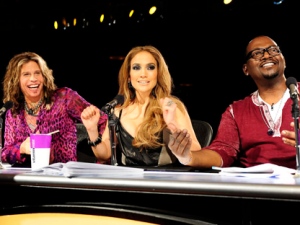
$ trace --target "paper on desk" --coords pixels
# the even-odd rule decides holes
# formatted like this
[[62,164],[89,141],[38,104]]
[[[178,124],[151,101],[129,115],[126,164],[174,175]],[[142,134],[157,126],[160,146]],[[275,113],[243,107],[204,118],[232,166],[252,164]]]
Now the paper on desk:
[[245,168],[239,167],[223,167],[225,168],[219,167],[212,167],[212,169],[216,170],[220,170],[219,174],[223,175],[249,177],[275,177],[285,175],[292,175],[296,173],[296,169],[293,169],[269,163],[264,163],[266,164],[262,164],[250,167]]
[[110,176],[130,176],[138,173],[143,174],[144,170],[139,168],[126,167],[103,164],[94,163],[80,162],[70,161],[66,163],[55,163],[32,172],[35,173],[41,173],[45,175],[55,175],[69,177],[85,177]]

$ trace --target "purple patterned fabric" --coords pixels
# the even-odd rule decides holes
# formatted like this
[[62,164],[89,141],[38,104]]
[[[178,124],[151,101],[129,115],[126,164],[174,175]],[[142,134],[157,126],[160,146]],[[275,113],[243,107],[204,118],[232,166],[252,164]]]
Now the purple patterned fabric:
[[[84,108],[86,108],[90,104],[75,91],[69,88],[65,87],[56,90],[53,96],[55,102],[49,111],[42,107],[37,118],[37,126],[34,132],[47,133],[57,130],[60,132],[52,135],[51,159],[51,163],[62,162],[77,161],[77,155],[76,146],[77,144],[76,123],[81,121],[80,115]],[[31,131],[26,122],[23,109],[21,109],[17,116],[13,118],[10,110],[7,111],[5,119],[4,146],[2,152],[2,161],[11,164],[23,164],[27,160],[31,160],[28,156],[21,154],[19,150],[21,143],[30,135]],[[99,121],[99,133],[101,136],[105,128],[108,117],[105,113],[101,112],[101,117]]]

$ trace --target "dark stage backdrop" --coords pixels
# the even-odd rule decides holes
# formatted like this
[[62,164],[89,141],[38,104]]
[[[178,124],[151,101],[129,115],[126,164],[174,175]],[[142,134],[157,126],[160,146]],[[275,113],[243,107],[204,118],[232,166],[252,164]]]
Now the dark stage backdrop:
[[[45,1],[41,5],[40,1],[11,0],[0,2],[0,27],[1,31],[0,52],[0,71],[3,77],[7,63],[12,56],[23,51],[34,51],[46,59],[49,67],[53,69],[56,83],[59,87],[66,86],[73,88],[90,102],[100,107],[114,98],[118,90],[117,74],[123,60],[110,59],[110,56],[125,56],[133,46],[150,44],[156,46],[163,54],[171,72],[175,86],[174,93],[184,101],[192,119],[199,119],[208,121],[216,132],[222,113],[232,101],[240,99],[257,89],[251,79],[242,73],[242,67],[245,47],[248,41],[256,35],[269,35],[276,40],[282,50],[287,62],[286,77],[293,76],[300,80],[300,76],[297,70],[299,62],[299,13],[296,5],[297,1],[285,0],[279,5],[275,5],[269,0],[235,0],[231,6],[223,6],[221,1],[181,1],[184,6],[172,0],[150,1],[143,2],[137,1],[79,1],[75,4],[70,1],[57,0]],[[113,13],[124,14],[123,10],[130,4],[156,4],[161,8],[156,17],[150,18],[141,16],[129,21],[126,16],[120,17],[115,25],[109,26],[107,22],[99,26],[100,2],[106,2],[105,9],[113,8]],[[53,21],[57,19],[61,20],[64,16],[69,20],[74,17],[78,17],[78,26],[65,29],[53,30]],[[89,19],[89,24],[83,28],[82,17]]]

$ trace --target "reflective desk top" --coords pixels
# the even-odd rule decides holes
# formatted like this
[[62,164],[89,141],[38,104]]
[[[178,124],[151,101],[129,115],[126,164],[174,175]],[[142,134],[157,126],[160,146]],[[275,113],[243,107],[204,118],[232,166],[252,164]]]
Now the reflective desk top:
[[238,177],[222,175],[217,173],[203,172],[180,172],[158,171],[145,171],[141,173],[126,173],[110,172],[106,174],[101,174],[96,176],[78,177],[68,177],[53,175],[48,175],[31,172],[31,168],[7,168],[0,170],[0,181],[2,185],[18,185],[39,186],[57,188],[63,187],[66,188],[74,188],[100,190],[110,190],[136,192],[144,192],[165,193],[194,195],[215,196],[230,196],[252,198],[275,199],[300,200],[300,178],[291,175],[274,178],[264,177]]

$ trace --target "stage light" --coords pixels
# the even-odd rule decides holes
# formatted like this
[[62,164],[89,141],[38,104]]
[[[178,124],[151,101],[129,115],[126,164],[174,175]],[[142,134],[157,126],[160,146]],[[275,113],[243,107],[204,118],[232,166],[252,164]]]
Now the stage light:
[[66,18],[64,18],[62,19],[62,23],[66,28],[67,24]]
[[56,29],[57,31],[58,27],[58,22],[56,21],[54,21],[54,29]]
[[104,14],[101,14],[100,18],[100,22],[101,24],[104,20]]
[[149,11],[150,16],[151,15],[155,13],[157,9],[156,6],[152,6]]
[[233,1],[231,0],[225,0],[222,2],[226,5],[231,3]]
[[278,1],[274,1],[273,4],[275,5],[279,5],[284,1],[282,0]]
[[134,10],[132,9],[129,14],[130,19],[134,13]]

